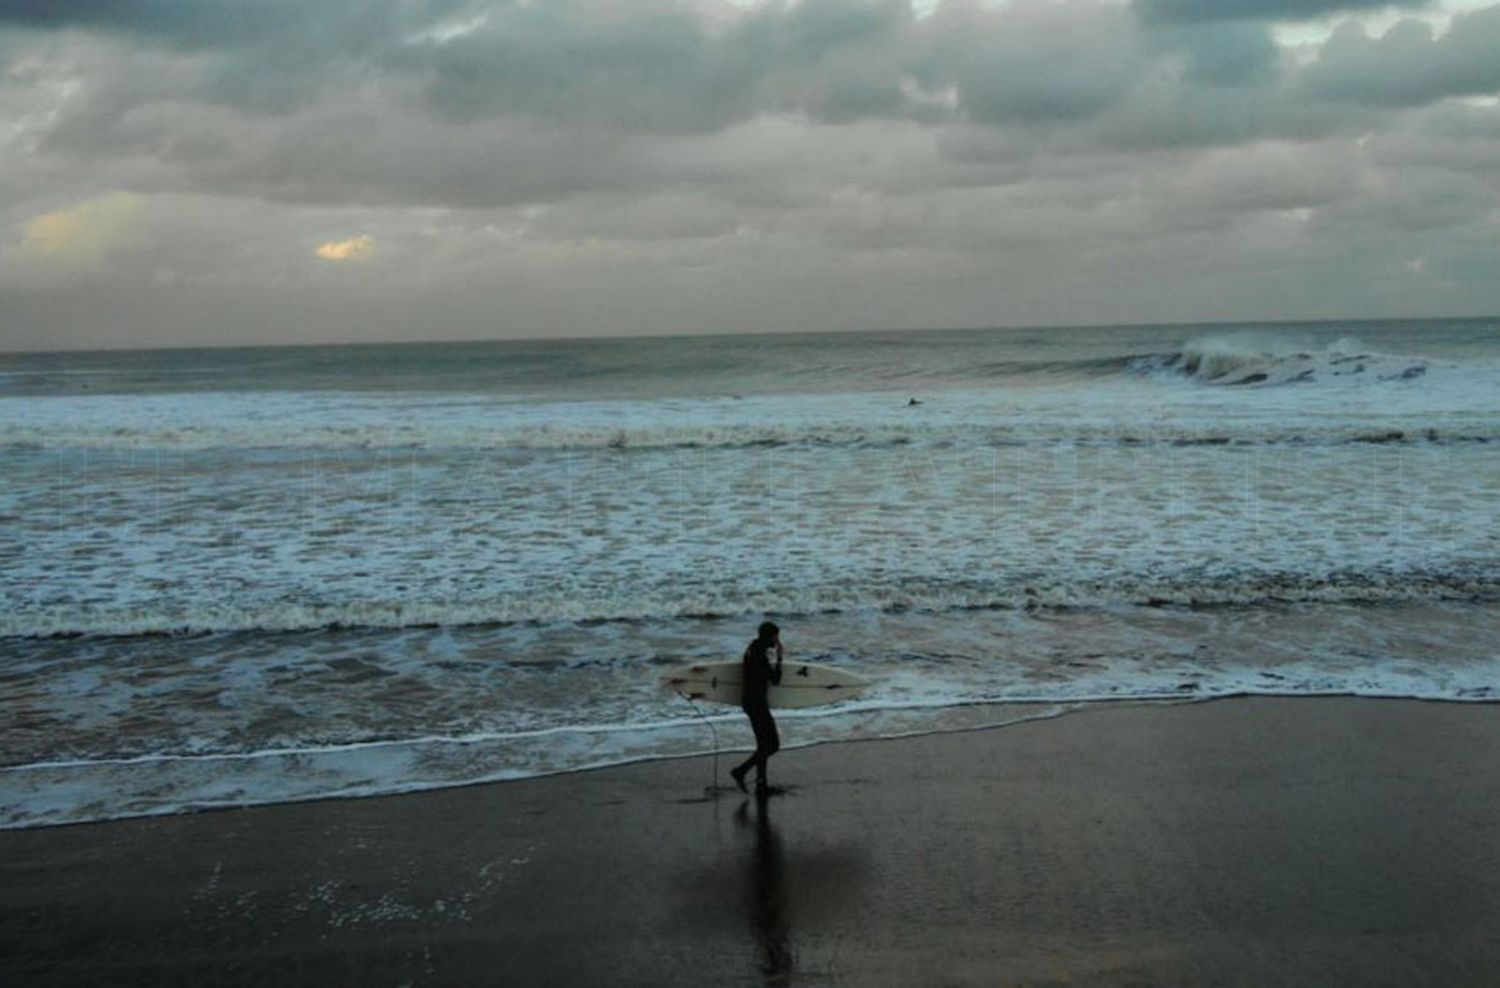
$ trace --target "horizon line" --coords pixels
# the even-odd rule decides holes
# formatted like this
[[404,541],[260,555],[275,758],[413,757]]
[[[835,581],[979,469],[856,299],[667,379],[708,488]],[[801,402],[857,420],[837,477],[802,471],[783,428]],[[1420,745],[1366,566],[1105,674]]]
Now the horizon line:
[[552,343],[674,339],[748,338],[797,335],[820,336],[905,333],[970,333],[1190,327],[1195,326],[1308,326],[1344,323],[1359,324],[1413,322],[1465,322],[1500,321],[1500,314],[1476,314],[1455,316],[1341,317],[1208,320],[1143,320],[1115,323],[1056,323],[973,326],[882,327],[827,329],[785,329],[603,334],[501,336],[392,340],[341,340],[251,343],[213,343],[96,347],[67,347],[55,349],[0,349],[0,356],[170,352],[197,350],[307,349],[323,347],[382,347],[508,343]]

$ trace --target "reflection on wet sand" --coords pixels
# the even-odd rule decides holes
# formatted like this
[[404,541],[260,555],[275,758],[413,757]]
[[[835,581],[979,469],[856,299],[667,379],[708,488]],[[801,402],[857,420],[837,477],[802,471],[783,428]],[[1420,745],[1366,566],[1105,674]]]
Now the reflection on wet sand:
[[813,815],[796,787],[772,788],[767,797],[742,797],[738,791],[714,793],[712,808],[699,821],[713,830],[701,833],[702,854],[676,872],[675,922],[693,947],[683,959],[705,984],[781,986],[836,976],[852,918],[866,914],[872,905],[867,900],[868,850],[828,825],[822,814]]
[[752,820],[748,801],[737,810],[735,820],[742,826],[754,828],[755,842],[748,863],[748,880],[745,885],[748,917],[761,954],[761,970],[767,985],[782,986],[790,983],[794,960],[790,940],[785,866],[781,839],[770,819],[768,794],[758,791]]

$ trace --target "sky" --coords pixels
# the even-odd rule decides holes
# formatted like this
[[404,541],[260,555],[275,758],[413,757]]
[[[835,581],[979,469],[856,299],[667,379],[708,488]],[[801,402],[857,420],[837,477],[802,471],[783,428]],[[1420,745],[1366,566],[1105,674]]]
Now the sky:
[[855,329],[1496,315],[1500,300],[1500,2],[1325,0],[523,0],[0,0],[0,350]]

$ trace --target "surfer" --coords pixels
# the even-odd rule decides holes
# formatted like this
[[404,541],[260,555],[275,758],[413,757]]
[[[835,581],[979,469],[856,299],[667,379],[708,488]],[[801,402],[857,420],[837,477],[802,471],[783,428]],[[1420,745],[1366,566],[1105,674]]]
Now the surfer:
[[[757,768],[757,792],[765,792],[768,788],[766,764],[769,758],[779,750],[779,735],[769,708],[768,693],[769,685],[780,685],[784,652],[779,639],[779,627],[768,620],[759,626],[757,638],[748,645],[743,657],[743,689],[741,705],[751,723],[757,746],[754,753],[742,764],[731,770],[731,775],[741,791],[746,791],[745,777],[752,767]],[[776,657],[774,666],[770,663],[769,652],[774,648]]]

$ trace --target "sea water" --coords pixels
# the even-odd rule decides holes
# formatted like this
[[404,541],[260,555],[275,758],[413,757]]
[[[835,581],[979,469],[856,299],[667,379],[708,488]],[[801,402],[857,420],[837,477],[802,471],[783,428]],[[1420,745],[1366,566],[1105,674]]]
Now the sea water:
[[766,616],[780,622],[790,657],[846,666],[876,681],[859,701],[784,716],[788,744],[962,727],[1058,713],[1103,700],[1203,698],[1241,693],[1409,696],[1465,702],[1500,699],[1500,323],[1470,320],[620,339],[0,355],[0,826],[17,827],[316,797],[407,791],[745,745],[750,737],[737,710],[697,707],[659,687],[661,671],[684,662],[734,660]]

